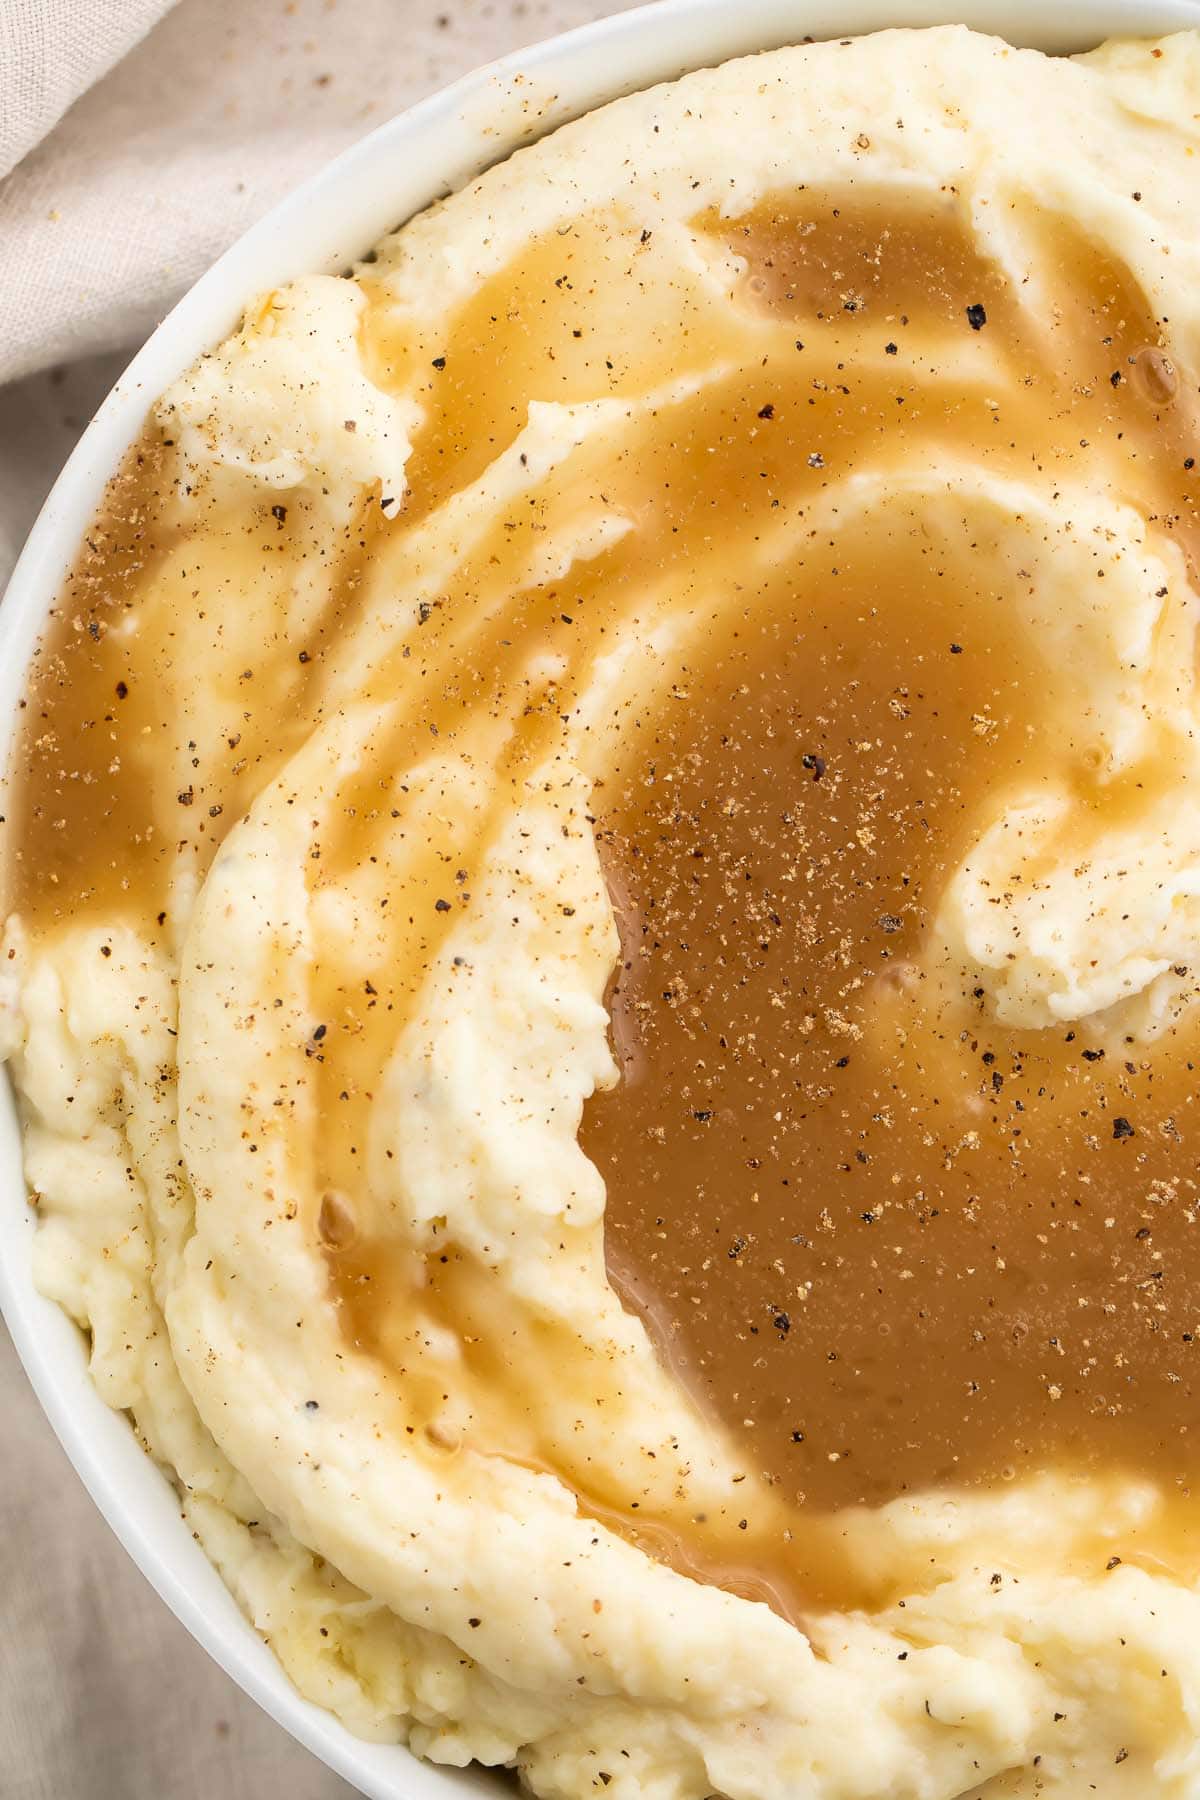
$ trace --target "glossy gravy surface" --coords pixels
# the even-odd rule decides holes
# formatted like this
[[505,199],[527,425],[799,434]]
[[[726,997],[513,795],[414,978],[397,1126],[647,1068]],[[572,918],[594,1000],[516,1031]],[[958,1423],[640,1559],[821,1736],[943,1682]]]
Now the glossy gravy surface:
[[1200,1322],[1198,1046],[1191,1029],[1137,1047],[1082,1029],[1014,1033],[991,1020],[983,990],[961,997],[953,969],[944,986],[915,960],[965,828],[990,791],[1047,750],[1029,713],[1046,676],[997,631],[984,594],[959,580],[928,597],[917,568],[891,567],[887,609],[871,606],[879,565],[853,559],[840,570],[849,602],[832,615],[729,649],[698,706],[659,722],[628,784],[605,796],[601,843],[619,893],[623,956],[610,998],[623,1083],[590,1103],[582,1141],[607,1178],[610,1268],[689,1385],[750,1436],[758,1462],[793,1496],[823,1508],[1050,1466],[1130,1468],[1188,1483],[1194,1468],[1194,1345]]

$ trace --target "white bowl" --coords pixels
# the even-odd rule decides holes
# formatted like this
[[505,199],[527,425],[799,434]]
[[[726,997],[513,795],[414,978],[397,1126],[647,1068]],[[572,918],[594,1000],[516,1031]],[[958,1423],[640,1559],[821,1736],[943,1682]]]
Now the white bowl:
[[[59,478],[27,542],[0,611],[0,766],[5,765],[25,664],[107,480],[142,427],[150,403],[202,351],[225,336],[252,295],[303,271],[342,269],[389,229],[529,139],[611,98],[731,56],[812,37],[844,36],[889,26],[961,22],[1046,51],[1080,50],[1114,34],[1153,35],[1200,23],[1200,0],[831,0],[662,0],[657,4],[597,22],[486,67],[384,125],[301,187],[225,254],[161,325],[111,392]],[[58,1438],[104,1516],[148,1580],[200,1643],[255,1700],[329,1766],[376,1800],[457,1800],[499,1789],[493,1776],[423,1765],[402,1748],[358,1741],[333,1716],[300,1699],[185,1527],[170,1485],[140,1449],[125,1417],[109,1410],[89,1383],[82,1337],[59,1309],[38,1294],[31,1281],[32,1214],[26,1203],[16,1114],[9,1088],[0,1081],[0,1304],[23,1363]]]

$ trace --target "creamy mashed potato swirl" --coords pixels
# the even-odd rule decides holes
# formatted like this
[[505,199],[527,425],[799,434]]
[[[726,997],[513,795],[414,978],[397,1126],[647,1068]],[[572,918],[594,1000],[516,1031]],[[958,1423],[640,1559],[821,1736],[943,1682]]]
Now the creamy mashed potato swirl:
[[[640,718],[675,701],[690,645],[779,600],[793,569],[852,542],[878,546],[883,607],[890,547],[923,535],[955,568],[979,558],[1045,667],[1046,708],[1119,811],[1083,804],[1069,774],[1008,785],[951,872],[928,942],[928,974],[982,983],[997,1018],[1026,1027],[1092,1018],[1147,1039],[1191,1001],[1200,946],[1200,824],[1192,588],[1150,468],[1101,433],[1079,456],[1081,394],[1061,320],[1072,280],[1121,286],[1114,381],[1174,381],[1194,412],[1200,353],[1200,40],[1194,34],[1058,62],[950,28],[778,51],[620,101],[521,153],[390,237],[351,278],[307,277],[267,297],[157,405],[154,534],[107,632],[153,675],[118,758],[146,807],[127,868],[104,858],[76,905],[18,904],[8,925],[7,1048],[24,1109],[40,1283],[90,1331],[93,1377],[177,1483],[184,1516],[301,1690],[365,1735],[402,1739],[438,1761],[516,1763],[537,1794],[672,1800],[948,1800],[957,1795],[1193,1794],[1200,1782],[1200,1606],[1191,1577],[1138,1550],[1165,1517],[1153,1483],[1049,1474],[993,1491],[935,1492],[827,1520],[792,1516],[664,1366],[605,1273],[603,1181],[576,1141],[587,1096],[615,1079],[604,999],[618,944],[591,815]],[[784,445],[772,438],[771,369],[815,353],[738,224],[803,200],[908,216],[988,281],[983,317],[893,347],[848,277],[844,307],[868,320],[848,381],[902,385],[907,435],[848,450],[858,402],[824,398]],[[681,1506],[706,1516],[715,1560],[780,1531],[837,1545],[838,1582],[802,1612],[704,1582],[648,1552]],[[703,479],[759,483],[737,517],[711,515]],[[1050,422],[1044,457],[1016,451],[1013,419]]]

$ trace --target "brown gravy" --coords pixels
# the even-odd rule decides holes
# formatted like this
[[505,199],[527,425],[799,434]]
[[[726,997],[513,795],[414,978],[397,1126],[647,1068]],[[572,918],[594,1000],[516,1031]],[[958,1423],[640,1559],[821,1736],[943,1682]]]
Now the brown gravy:
[[848,593],[837,614],[729,647],[698,705],[657,721],[640,766],[605,799],[601,843],[622,892],[623,959],[611,999],[622,1084],[589,1103],[582,1140],[608,1182],[609,1267],[690,1386],[751,1437],[757,1462],[793,1496],[823,1508],[1054,1464],[1128,1466],[1187,1482],[1198,1454],[1190,1427],[1200,1346],[1200,1049],[1194,1029],[1135,1048],[1070,1030],[1015,1033],[992,1022],[983,993],[960,1003],[917,974],[916,957],[964,825],[1024,759],[1044,754],[1030,716],[1046,699],[1037,670],[981,623],[981,595],[948,584],[932,602],[893,568],[888,608],[869,607],[873,568],[844,567]]
[[[619,909],[623,954],[610,999],[622,1082],[589,1103],[581,1139],[607,1179],[610,1272],[689,1387],[750,1439],[757,1465],[790,1498],[826,1509],[948,1483],[1003,1480],[1042,1467],[1129,1469],[1189,1484],[1198,1452],[1192,1427],[1200,1336],[1200,1113],[1196,1027],[1136,1049],[1071,1031],[1013,1033],[991,1021],[983,989],[960,998],[917,979],[915,961],[946,878],[995,797],[1015,781],[1071,770],[1084,807],[1120,806],[1120,794],[1088,790],[1085,709],[1019,631],[986,563],[949,562],[933,544],[868,538],[799,569],[784,612],[750,615],[681,673],[690,700],[642,722],[639,752],[598,801],[598,839]],[[1127,435],[1126,467],[1179,505],[1169,525],[1196,561],[1196,484],[1185,453],[1196,423],[1163,412],[1179,385],[1119,281],[1075,246],[1078,314],[1045,321],[1063,369],[1034,400],[1004,401],[1003,447],[1043,466]],[[750,224],[752,289],[819,339],[882,310],[906,357],[979,304],[1019,368],[1041,365],[991,273],[902,223],[864,239],[861,215],[816,226],[773,217]],[[939,395],[935,435],[989,455],[988,430],[968,421],[964,399]],[[837,410],[838,451],[853,456],[896,419],[847,404]]]

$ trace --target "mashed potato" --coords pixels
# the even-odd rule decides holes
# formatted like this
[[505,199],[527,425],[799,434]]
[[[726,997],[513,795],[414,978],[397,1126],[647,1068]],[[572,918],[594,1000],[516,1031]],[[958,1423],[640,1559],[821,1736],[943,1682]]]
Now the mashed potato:
[[[1022,1026],[1103,1017],[1146,1039],[1191,1002],[1200,947],[1200,814],[1190,590],[1184,552],[1111,444],[1077,457],[1078,423],[1042,463],[995,447],[1030,399],[1005,348],[1017,326],[1052,359],[1070,242],[1115,267],[1155,331],[1153,378],[1181,383],[1193,409],[1200,358],[1200,35],[1054,61],[957,28],[781,50],[616,102],[521,153],[397,232],[351,278],[308,277],[272,294],[159,402],[136,492],[139,553],[116,568],[121,497],[98,543],[105,684],[86,774],[43,826],[71,840],[53,893],[26,873],[7,927],[6,1049],[23,1106],[40,1284],[90,1333],[92,1376],[177,1484],[184,1517],[301,1691],[362,1732],[447,1763],[512,1763],[539,1796],[651,1800],[949,1800],[958,1795],[1191,1795],[1200,1783],[1200,1607],[1192,1570],[1166,1553],[1179,1507],[1149,1480],[1047,1473],[995,1489],[939,1490],[818,1521],[794,1516],[665,1368],[605,1272],[603,1179],[576,1142],[585,1099],[615,1077],[604,998],[618,939],[588,812],[636,714],[668,697],[691,637],[768,587],[811,546],[915,529],[987,564],[1055,676],[1096,780],[1124,799],[1080,818],[1067,777],[1006,789],[948,877],[927,954],[984,985],[997,1017]],[[910,409],[966,408],[951,442],[932,429],[848,462],[832,421],[771,468],[752,527],[714,528],[672,459],[689,431],[732,483],[759,452],[732,425],[749,372],[806,352],[785,304],[756,306],[729,222],[810,191],[947,220],[996,285],[985,327],[904,345]],[[825,1532],[843,1571],[832,1597],[795,1614],[698,1579],[651,1554],[630,1519],[670,1522],[682,1498],[709,1522],[716,1558],[785,1533]],[[42,760],[62,774],[78,748],[50,719]],[[1167,777],[1141,798],[1125,780],[1152,752]],[[68,823],[84,802],[106,820],[91,846]],[[891,379],[884,321],[860,356]],[[671,505],[650,497],[669,468]]]

